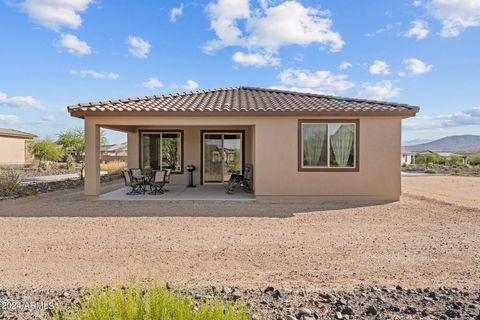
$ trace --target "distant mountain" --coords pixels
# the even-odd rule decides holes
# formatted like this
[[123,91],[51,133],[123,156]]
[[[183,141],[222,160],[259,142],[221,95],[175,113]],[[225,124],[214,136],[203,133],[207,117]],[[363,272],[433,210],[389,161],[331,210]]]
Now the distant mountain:
[[414,139],[412,140],[404,141],[402,144],[403,147],[409,146],[413,146],[415,145],[428,143],[434,141],[430,139]]
[[406,146],[403,148],[409,151],[424,151],[428,150],[431,151],[456,152],[460,153],[465,152],[467,153],[480,151],[480,135],[458,135],[456,136],[449,136],[436,140],[427,143],[423,143],[414,145]]

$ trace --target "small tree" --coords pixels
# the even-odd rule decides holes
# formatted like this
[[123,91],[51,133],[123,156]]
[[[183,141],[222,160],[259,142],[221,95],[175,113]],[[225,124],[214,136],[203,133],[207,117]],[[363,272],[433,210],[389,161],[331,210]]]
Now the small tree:
[[38,168],[39,170],[43,161],[57,161],[64,155],[62,148],[58,145],[54,143],[51,139],[47,138],[35,141],[32,147],[33,154],[39,159]]
[[425,164],[426,166],[427,169],[429,165],[430,164],[438,164],[442,159],[442,157],[436,154],[432,153],[426,153],[416,157],[416,163],[419,164]]
[[480,165],[480,152],[478,153],[477,153],[469,157],[468,163],[471,165],[476,166],[476,165]]
[[[85,146],[85,139],[84,130],[79,128],[68,130],[58,134],[58,138],[57,143],[61,145],[65,153],[69,153],[74,152],[78,155],[82,157],[80,178],[83,180],[83,175],[85,164],[84,158]],[[101,130],[100,133],[100,143],[102,147],[108,144],[105,131]]]

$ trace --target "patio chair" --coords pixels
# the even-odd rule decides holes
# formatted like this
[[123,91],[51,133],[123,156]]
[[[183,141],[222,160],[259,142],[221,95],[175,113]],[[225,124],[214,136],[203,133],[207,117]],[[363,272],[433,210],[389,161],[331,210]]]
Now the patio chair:
[[133,168],[129,169],[129,171],[130,172],[132,177],[136,179],[141,179],[143,176],[142,170],[139,168]]
[[253,165],[249,164],[245,165],[244,173],[242,174],[233,173],[230,178],[225,187],[225,192],[228,194],[233,194],[234,190],[237,186],[241,186],[244,191],[248,193],[253,193]]
[[142,192],[142,184],[137,181],[134,179],[132,177],[130,172],[126,170],[122,171],[126,187],[131,187],[131,191],[126,193],[128,195],[132,195],[141,194]]
[[[165,176],[165,184],[169,184],[170,182],[170,177],[172,170],[173,169],[166,169]],[[169,190],[165,188],[163,188],[163,191],[168,192]]]
[[151,190],[149,193],[155,195],[159,194],[163,194],[165,190],[164,191],[166,173],[168,173],[164,170],[158,170],[154,173],[153,177],[150,182],[150,186]]

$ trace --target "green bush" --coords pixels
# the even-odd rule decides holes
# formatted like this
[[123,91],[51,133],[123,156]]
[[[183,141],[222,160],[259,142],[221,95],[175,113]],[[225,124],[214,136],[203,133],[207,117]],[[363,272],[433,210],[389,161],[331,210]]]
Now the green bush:
[[432,169],[426,169],[424,172],[424,173],[429,174],[436,174],[437,172],[436,170]]
[[100,163],[100,171],[108,171],[108,164],[104,162]]
[[42,167],[42,161],[57,161],[63,156],[63,152],[62,148],[51,140],[47,138],[40,140],[36,140],[33,144],[32,148],[33,154],[39,159],[38,168]]
[[172,320],[252,320],[252,315],[242,302],[236,305],[230,301],[225,303],[219,298],[201,301],[197,303],[188,295],[177,293],[157,284],[153,284],[149,286],[129,286],[125,288],[118,286],[112,289],[95,289],[90,293],[84,292],[80,299],[79,307],[72,305],[70,310],[60,308],[53,312],[50,319],[63,320],[96,320],[100,319],[131,320],[151,320],[155,319]]
[[13,196],[18,189],[20,185],[21,173],[18,171],[14,169],[5,169],[0,171],[0,196],[7,197]]
[[75,168],[76,163],[74,157],[70,154],[68,154],[66,158],[66,162],[65,165],[66,169],[68,169],[70,170]]
[[471,165],[476,166],[476,165],[480,165],[480,152],[478,153],[473,155],[469,157],[468,163]]
[[416,157],[416,164],[426,164],[427,166],[430,164],[438,164],[444,160],[443,157],[440,156],[436,154],[430,153],[426,153]]

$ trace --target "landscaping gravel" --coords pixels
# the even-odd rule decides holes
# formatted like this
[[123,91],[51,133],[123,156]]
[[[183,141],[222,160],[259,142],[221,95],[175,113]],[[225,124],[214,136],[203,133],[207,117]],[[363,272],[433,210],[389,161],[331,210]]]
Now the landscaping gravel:
[[[281,319],[292,320],[351,319],[471,319],[480,320],[480,291],[447,287],[407,289],[400,286],[392,287],[372,287],[360,285],[351,291],[334,291],[326,292],[278,289],[270,286],[262,289],[241,289],[237,287],[218,287],[212,286],[200,289],[183,290],[173,289],[189,295],[198,301],[205,298],[220,297],[225,300],[241,301],[247,304],[253,314],[252,319],[276,320]],[[82,289],[77,288],[58,291],[52,290],[26,290],[22,291],[0,290],[0,319],[49,319],[48,315],[56,308],[61,307],[71,310],[78,306]],[[24,308],[30,302],[37,302],[44,308]],[[1,305],[12,307],[15,300],[17,309],[1,309]]]

